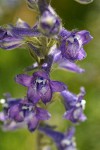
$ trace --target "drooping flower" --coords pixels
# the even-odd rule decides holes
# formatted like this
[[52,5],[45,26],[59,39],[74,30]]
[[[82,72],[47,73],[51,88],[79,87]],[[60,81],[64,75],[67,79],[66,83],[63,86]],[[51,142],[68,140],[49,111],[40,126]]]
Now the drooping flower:
[[67,132],[66,133],[62,133],[54,130],[48,126],[43,126],[45,127],[40,126],[39,129],[40,131],[44,133],[51,138],[52,138],[56,145],[58,150],[77,150],[75,141],[74,137],[75,129],[74,127],[69,128]]
[[29,130],[32,132],[38,127],[40,121],[47,120],[51,117],[50,113],[47,113],[49,112],[39,107],[35,106],[31,103],[30,103],[27,101],[23,101],[19,103],[20,104],[14,105],[11,107],[10,106],[9,113],[9,118],[19,123],[19,122],[23,122],[27,125]]
[[63,29],[63,31],[64,32],[60,33],[61,41],[61,43],[59,47],[59,49],[61,52],[62,56],[68,60],[73,61],[71,62],[84,59],[86,57],[86,53],[83,48],[83,46],[92,40],[92,37],[89,32],[85,30],[79,31],[73,31],[69,33],[69,32]]
[[64,114],[63,118],[71,121],[71,122],[76,123],[82,122],[86,120],[86,117],[83,113],[84,108],[85,110],[85,105],[86,101],[84,99],[85,91],[83,87],[80,89],[81,91],[78,95],[74,94],[67,90],[64,91],[60,94],[63,96],[64,104],[66,111]]
[[49,75],[43,70],[39,70],[41,71],[38,71],[32,74],[34,75],[31,76],[27,76],[29,75],[23,74],[17,75],[15,79],[17,83],[22,84],[24,86],[28,87],[28,91],[27,94],[28,100],[34,104],[35,104],[41,99],[45,105],[48,102],[50,102],[52,97],[53,92],[60,92],[64,90],[65,88],[66,90],[66,85],[64,83],[57,81],[50,80]]

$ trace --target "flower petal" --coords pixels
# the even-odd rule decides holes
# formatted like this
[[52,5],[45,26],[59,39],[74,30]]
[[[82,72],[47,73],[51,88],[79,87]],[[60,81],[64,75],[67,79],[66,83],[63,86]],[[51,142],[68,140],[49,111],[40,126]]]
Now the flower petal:
[[40,36],[40,32],[38,31],[36,27],[30,28],[14,27],[12,26],[10,29],[11,33],[15,36],[22,37],[29,36],[31,37],[36,36],[34,37],[39,36]]
[[63,83],[58,81],[52,81],[50,82],[52,89],[52,91],[55,92],[61,92],[65,90],[66,88],[67,90],[67,86]]
[[24,42],[21,38],[9,37],[5,37],[4,39],[0,41],[0,48],[7,50],[11,50],[16,48],[19,47],[24,44]]
[[35,88],[36,87],[29,87],[28,90],[27,96],[29,101],[33,103],[34,104],[36,104],[40,99],[40,95]]
[[78,54],[78,60],[82,60],[86,58],[87,55],[83,48],[81,48]]
[[83,73],[85,70],[81,68],[74,63],[64,59],[62,59],[59,63],[59,67],[62,69],[66,69],[73,72],[79,73]]
[[24,86],[25,86],[29,87],[31,83],[32,77],[29,76],[25,74],[20,74],[16,76],[15,79],[16,82],[23,85]]
[[19,105],[16,105],[12,106],[9,110],[9,116],[12,120],[13,119],[18,122],[22,122],[24,119],[23,112],[20,110]]
[[48,103],[48,101],[49,103],[52,98],[52,91],[49,85],[47,85],[41,89],[40,92],[40,96],[44,104]]
[[40,120],[46,120],[50,119],[51,115],[49,112],[41,108],[37,107],[36,112],[36,117]]
[[37,118],[38,117],[32,116],[34,117],[30,119],[27,125],[28,125],[28,127],[29,131],[34,132],[37,127],[38,127],[39,121]]

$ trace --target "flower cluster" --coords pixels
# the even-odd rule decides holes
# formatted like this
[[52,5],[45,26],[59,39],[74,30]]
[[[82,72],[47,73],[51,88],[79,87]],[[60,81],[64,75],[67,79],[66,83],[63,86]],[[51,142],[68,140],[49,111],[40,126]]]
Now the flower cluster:
[[[76,62],[82,60],[86,57],[86,53],[84,49],[84,45],[88,43],[93,39],[89,32],[85,30],[79,31],[75,30],[69,31],[62,26],[62,22],[60,18],[53,9],[50,4],[50,0],[27,0],[27,4],[32,10],[36,11],[37,15],[38,15],[36,24],[32,28],[25,22],[20,19],[19,18],[15,26],[11,25],[7,25],[6,27],[0,27],[0,48],[7,50],[12,50],[16,48],[24,46],[28,49],[34,61],[32,65],[24,69],[27,74],[20,74],[15,77],[15,80],[17,83],[27,87],[27,92],[26,97],[17,99],[12,97],[7,94],[4,99],[1,99],[0,103],[2,104],[3,110],[0,114],[0,120],[3,124],[2,128],[5,130],[13,130],[22,127],[27,126],[32,133],[37,127],[39,131],[43,132],[52,138],[57,146],[58,150],[76,150],[75,144],[73,140],[74,132],[73,128],[69,129],[67,134],[65,134],[55,131],[51,128],[47,126],[41,126],[41,121],[50,119],[51,115],[47,110],[41,107],[41,103],[46,105],[52,101],[53,93],[58,92],[61,94],[66,111],[63,116],[63,118],[69,120],[75,124],[86,120],[86,117],[83,112],[85,104],[84,96],[85,91],[83,87],[78,95],[77,95],[70,92],[67,87],[64,83],[59,81],[51,80],[50,75],[53,69],[58,68],[74,72],[81,73],[85,70],[77,66]],[[33,71],[33,75],[28,75],[28,71]]]

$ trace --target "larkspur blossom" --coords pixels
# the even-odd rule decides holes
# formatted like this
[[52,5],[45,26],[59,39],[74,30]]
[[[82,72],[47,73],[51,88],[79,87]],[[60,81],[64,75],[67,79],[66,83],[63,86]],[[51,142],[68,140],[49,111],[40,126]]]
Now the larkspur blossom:
[[85,92],[84,88],[79,89],[81,90],[79,94],[78,95],[74,94],[67,90],[68,91],[64,91],[60,94],[63,96],[64,104],[66,111],[67,112],[65,112],[63,117],[68,120],[72,121],[74,123],[78,123],[86,120],[86,117],[83,113],[84,108],[85,110],[85,105],[86,101],[84,99]]
[[56,65],[58,68],[70,71],[78,73],[83,73],[85,70],[81,68],[79,66],[78,67],[76,63],[75,65],[75,63],[70,61],[65,58],[62,57],[61,52],[62,51],[58,50],[56,45],[54,45],[51,49],[49,55],[51,55],[53,58],[52,62],[53,60],[53,65]]
[[74,137],[75,129],[74,127],[69,128],[67,132],[66,133],[62,133],[54,130],[49,126],[47,126],[41,127],[40,125],[39,130],[44,133],[51,138],[52,138],[56,145],[58,150],[77,150],[75,141]]
[[26,101],[23,101],[18,104],[13,106],[9,109],[9,117],[15,121],[18,122],[24,122],[28,125],[28,129],[32,132],[33,131],[37,128],[40,121],[41,120],[47,120],[51,117],[50,113],[49,113],[45,110],[39,107],[33,105],[33,104]]
[[67,88],[65,84],[61,82],[57,81],[50,80],[49,76],[45,71],[41,70],[42,71],[38,71],[34,73],[33,72],[33,76],[29,76],[25,74],[23,74],[17,75],[15,79],[18,83],[23,85],[24,86],[28,87],[27,98],[28,96],[29,101],[30,101],[34,104],[35,104],[41,99],[45,105],[46,103],[51,101],[53,91],[54,92],[60,92],[66,89]]
[[[40,121],[42,120],[46,120],[50,119],[51,116],[49,112],[41,108],[36,106],[29,102],[28,101],[25,97],[25,99],[23,99],[7,98],[7,100],[3,99],[0,100],[0,104],[1,103],[3,107],[3,111],[1,112],[0,113],[0,121],[4,122],[3,123],[3,129],[6,130],[13,130],[17,128],[23,127],[27,125],[29,130],[32,132],[33,131],[37,128]],[[7,127],[8,125],[8,129]]]
[[63,37],[62,35],[61,39],[61,43],[59,47],[60,50],[63,57],[70,61],[75,61],[84,59],[86,57],[86,53],[83,48],[83,46],[92,40],[92,37],[88,31],[84,30],[80,31],[74,31],[70,32],[70,36],[69,33],[69,32]]

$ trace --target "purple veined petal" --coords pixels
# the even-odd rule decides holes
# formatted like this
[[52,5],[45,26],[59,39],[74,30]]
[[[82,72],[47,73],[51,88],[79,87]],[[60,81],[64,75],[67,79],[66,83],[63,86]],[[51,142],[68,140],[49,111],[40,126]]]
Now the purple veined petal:
[[30,132],[34,132],[37,127],[38,127],[39,121],[37,117],[36,116],[32,116],[34,117],[30,119],[27,124],[28,126],[28,128]]
[[51,115],[48,111],[38,107],[36,109],[36,117],[40,120],[46,120],[50,119]]
[[78,73],[82,73],[86,71],[85,70],[81,68],[74,63],[64,59],[62,59],[59,63],[59,67],[62,69],[66,69],[70,71]]
[[8,37],[4,38],[4,39],[0,41],[0,47],[3,49],[7,50],[11,50],[17,48],[21,46],[25,43],[22,39],[18,38],[18,39],[14,37]]
[[65,90],[61,92],[61,94],[64,100],[64,105],[67,111],[68,110],[72,108],[72,107],[76,105],[77,99],[78,101],[77,95],[74,94],[67,90]]
[[76,37],[78,37],[78,39],[80,42],[81,40],[83,45],[89,43],[93,38],[90,34],[90,32],[85,30],[81,30],[83,31],[80,31],[76,33]]
[[33,103],[34,104],[36,104],[40,99],[40,93],[36,91],[38,90],[36,88],[33,84],[33,87],[29,87],[28,90],[27,96],[29,101]]
[[77,119],[73,117],[73,111],[75,110],[71,109],[67,111],[66,111],[63,116],[63,118],[71,121],[74,123],[78,122],[77,121]]
[[41,101],[42,100],[44,104],[45,104],[51,101],[52,97],[52,90],[50,86],[51,85],[47,85],[43,87],[42,88],[39,92],[40,92]]
[[26,22],[19,18],[16,23],[16,27],[21,28],[30,28],[30,27]]
[[46,126],[42,127],[40,125],[39,130],[47,135],[53,139],[56,143],[60,143],[63,138],[64,138],[64,134],[57,131],[52,130],[50,127]]
[[11,32],[14,36],[23,37],[27,36],[32,37],[33,37],[36,36],[34,37],[40,36],[40,32],[39,32],[33,28],[32,29],[30,28],[14,27],[13,26],[10,30]]
[[[64,47],[61,48],[62,54],[63,57],[71,61],[75,61],[78,60],[78,55],[80,50],[80,46],[78,40],[76,39],[72,39],[74,38],[69,37],[66,42],[64,40],[65,43],[62,43],[62,46]],[[67,41],[68,45],[66,44]]]
[[71,32],[67,30],[64,28],[62,28],[59,34],[60,37],[62,38],[66,38],[70,36]]
[[9,116],[12,120],[13,119],[18,122],[22,122],[24,119],[23,112],[20,110],[19,105],[15,105],[10,108],[8,114],[9,112]]
[[86,117],[83,113],[83,111],[81,107],[77,108],[74,108],[69,110],[65,112],[63,117],[68,120],[72,121],[74,123],[82,122],[86,120]]
[[75,127],[70,127],[66,133],[65,134],[65,139],[71,140],[73,137],[75,133]]
[[16,76],[15,79],[16,82],[24,86],[29,87],[31,85],[32,77],[25,74],[20,74]]
[[50,84],[52,88],[53,93],[54,92],[61,92],[65,90],[66,88],[67,90],[67,86],[63,83],[58,81],[50,81]]
[[78,60],[82,60],[86,58],[87,55],[83,48],[81,48],[78,54]]

